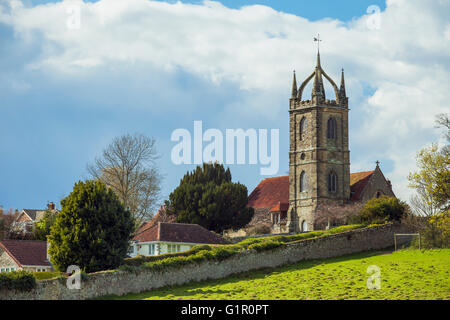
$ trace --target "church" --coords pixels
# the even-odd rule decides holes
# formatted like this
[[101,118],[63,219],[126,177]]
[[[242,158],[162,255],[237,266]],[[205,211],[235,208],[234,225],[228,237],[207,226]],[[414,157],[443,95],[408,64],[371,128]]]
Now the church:
[[[369,171],[350,173],[350,160],[348,114],[349,110],[345,87],[344,70],[342,70],[340,88],[322,68],[318,50],[315,70],[298,87],[295,72],[293,78],[292,91],[289,108],[290,145],[289,156],[289,176],[276,177],[264,179],[249,196],[248,206],[255,208],[255,214],[249,226],[263,223],[270,224],[272,233],[301,232],[316,230],[315,216],[319,205],[326,203],[336,205],[346,205],[357,202],[363,203],[372,198],[384,195],[395,197],[390,181],[384,177],[377,160],[375,170]],[[334,100],[325,99],[324,78],[328,81],[334,91],[335,96]],[[309,81],[313,81],[311,99],[303,101],[303,92]]]

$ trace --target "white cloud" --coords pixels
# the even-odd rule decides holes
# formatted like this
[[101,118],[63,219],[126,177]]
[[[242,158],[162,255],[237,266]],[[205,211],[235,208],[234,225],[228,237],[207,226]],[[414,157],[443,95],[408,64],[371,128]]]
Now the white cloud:
[[[73,0],[25,8],[19,0],[0,3],[0,22],[12,26],[17,37],[26,41],[40,40],[42,51],[29,67],[40,69],[50,69],[63,73],[95,72],[101,66],[148,64],[167,72],[180,68],[218,84],[225,80],[237,83],[242,90],[267,90],[289,94],[291,70],[296,69],[299,82],[313,70],[316,50],[311,36],[318,33],[323,36],[322,49],[322,65],[337,83],[340,67],[346,68],[347,92],[350,96],[351,116],[359,120],[350,138],[358,146],[365,146],[367,152],[359,157],[354,167],[361,168],[363,162],[382,157],[392,160],[395,168],[389,174],[399,196],[407,197],[405,175],[415,167],[414,152],[438,136],[433,124],[435,114],[450,110],[450,94],[447,88],[450,81],[450,21],[447,15],[450,10],[450,0],[423,1],[419,0],[388,0],[385,11],[380,13],[380,29],[368,28],[368,14],[347,23],[329,19],[313,22],[294,15],[282,13],[261,5],[247,6],[240,9],[230,9],[217,2],[206,1],[199,5],[138,0],[102,0],[91,4]],[[67,28],[69,16],[67,7],[80,7],[80,30]],[[287,106],[271,106],[266,98],[260,103],[248,103],[255,112],[260,108],[266,118],[272,107],[279,110]],[[364,96],[362,90],[367,84],[376,90],[372,96]]]

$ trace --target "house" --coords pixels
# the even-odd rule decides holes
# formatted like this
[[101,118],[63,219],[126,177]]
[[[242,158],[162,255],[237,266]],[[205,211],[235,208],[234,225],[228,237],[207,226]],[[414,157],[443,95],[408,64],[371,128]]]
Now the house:
[[55,205],[53,202],[49,202],[47,210],[29,209],[24,209],[18,213],[14,222],[12,225],[13,230],[17,233],[29,234],[33,232],[35,227],[36,222],[39,222],[45,215],[48,212],[56,213],[59,212],[55,207]]
[[136,233],[133,239],[130,247],[129,256],[134,257],[138,255],[153,256],[168,253],[173,253],[186,251],[199,244],[207,244],[216,245],[229,244],[229,242],[218,235],[196,224],[173,223],[167,222],[157,222],[146,227],[141,227]]
[[0,242],[0,272],[7,272],[19,270],[25,270],[35,272],[52,271],[53,269],[51,264],[48,259],[47,250],[47,241],[15,240],[4,240]]

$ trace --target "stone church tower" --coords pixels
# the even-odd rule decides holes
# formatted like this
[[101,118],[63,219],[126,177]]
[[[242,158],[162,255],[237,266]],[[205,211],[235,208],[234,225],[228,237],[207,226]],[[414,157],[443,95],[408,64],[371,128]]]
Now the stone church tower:
[[[295,71],[293,82],[289,113],[290,117],[289,185],[289,207],[287,217],[287,225],[289,232],[300,232],[314,230],[314,217],[316,209],[319,203],[324,202],[346,203],[350,198],[350,172],[348,120],[348,99],[345,92],[344,73],[342,69],[340,89],[321,67],[319,51],[314,72],[297,88]],[[326,99],[323,78],[329,82],[334,90],[335,100]],[[302,100],[304,87],[313,79],[313,84],[311,100]]]

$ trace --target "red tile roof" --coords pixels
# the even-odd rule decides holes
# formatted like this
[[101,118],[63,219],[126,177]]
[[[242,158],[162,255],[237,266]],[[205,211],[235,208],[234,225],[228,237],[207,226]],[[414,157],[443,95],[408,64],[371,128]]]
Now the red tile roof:
[[375,171],[364,171],[366,172],[361,172],[351,173],[350,176],[350,183],[351,195],[350,200],[352,201],[356,201],[360,200],[362,192]]
[[[284,206],[284,203],[288,208],[289,200],[289,176],[279,176],[281,177],[267,178],[262,180],[249,196],[248,201],[248,206],[255,208],[271,208],[270,212],[279,211],[279,205]],[[360,200],[361,194],[364,188],[375,171],[367,171],[363,172],[350,173],[351,200],[356,201]]]
[[172,223],[176,222],[176,216],[165,213],[165,210],[162,205],[161,207],[151,220],[144,223],[139,227],[135,233],[136,234],[142,233],[144,231],[154,226],[159,222],[168,222]]
[[248,206],[255,208],[271,208],[280,203],[289,203],[289,176],[281,176],[279,177],[267,178],[260,182],[258,186],[253,190],[248,199]]
[[46,241],[15,240],[4,240],[0,242],[0,248],[7,252],[16,263],[20,266],[51,266],[50,262],[47,259],[47,245]]
[[287,211],[289,206],[289,203],[283,203],[279,202],[278,204],[273,207],[270,211],[271,212],[278,212]]
[[137,234],[133,239],[134,241],[143,242],[157,241],[174,242],[205,244],[229,244],[229,242],[218,235],[196,224],[171,223],[159,222],[157,224],[152,226]]

